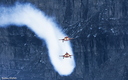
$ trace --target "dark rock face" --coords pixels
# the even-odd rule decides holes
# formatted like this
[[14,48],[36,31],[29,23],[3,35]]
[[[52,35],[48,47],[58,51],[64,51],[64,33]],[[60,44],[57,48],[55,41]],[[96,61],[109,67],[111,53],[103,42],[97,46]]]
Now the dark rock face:
[[76,65],[76,67],[74,71],[71,75],[67,76],[61,76],[54,71],[53,67],[50,62],[48,55],[47,48],[44,42],[37,37],[33,32],[25,27],[17,27],[13,25],[7,28],[0,28],[0,77],[17,77],[17,80],[128,80],[128,24],[128,0],[53,0],[8,0],[0,0],[0,4],[6,4],[7,6],[14,5],[15,1],[19,1],[23,3],[27,2],[31,3],[41,10],[42,10],[49,16],[55,17],[58,24],[62,26],[63,31],[72,37],[77,39],[72,40],[71,43],[73,48]]

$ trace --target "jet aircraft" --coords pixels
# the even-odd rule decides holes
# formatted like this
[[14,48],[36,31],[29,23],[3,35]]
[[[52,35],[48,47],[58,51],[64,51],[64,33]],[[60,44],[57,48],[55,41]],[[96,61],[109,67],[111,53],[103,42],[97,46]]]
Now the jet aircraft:
[[64,39],[58,39],[63,41],[62,42],[71,40],[72,39],[74,38],[64,37]]
[[65,54],[60,56],[61,58],[62,56],[64,60],[64,58],[69,58],[70,56],[70,59],[72,55],[70,55],[70,54],[66,52]]

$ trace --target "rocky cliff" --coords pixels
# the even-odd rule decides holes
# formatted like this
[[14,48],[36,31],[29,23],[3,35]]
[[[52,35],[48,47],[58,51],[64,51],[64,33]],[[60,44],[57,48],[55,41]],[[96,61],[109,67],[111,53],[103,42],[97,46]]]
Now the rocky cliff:
[[76,67],[74,71],[71,75],[67,76],[61,76],[54,71],[53,67],[50,62],[47,49],[46,44],[41,40],[30,30],[24,26],[22,27],[18,27],[11,25],[7,28],[0,28],[0,77],[17,77],[17,80],[128,80],[128,24],[128,0],[0,0],[0,4],[3,4],[7,6],[12,6],[17,1],[23,3],[30,2],[38,8],[43,11],[49,16],[54,17],[57,24],[60,25],[63,31],[70,37],[76,38],[71,41],[72,47],[73,48],[76,65]]

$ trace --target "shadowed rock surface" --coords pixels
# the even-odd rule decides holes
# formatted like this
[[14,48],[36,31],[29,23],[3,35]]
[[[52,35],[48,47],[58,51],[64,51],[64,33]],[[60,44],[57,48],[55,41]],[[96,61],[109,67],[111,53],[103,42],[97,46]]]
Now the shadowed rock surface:
[[0,0],[0,4],[4,4],[7,6],[12,6],[17,1],[23,3],[30,2],[38,8],[43,11],[49,16],[54,17],[57,24],[61,26],[63,31],[70,37],[76,38],[71,42],[73,49],[76,65],[76,67],[71,75],[67,76],[61,76],[54,71],[53,67],[50,62],[47,49],[45,42],[41,40],[30,30],[24,26],[22,27],[18,27],[11,25],[7,28],[0,28],[0,77],[17,77],[17,80],[128,80],[128,21],[128,0]]

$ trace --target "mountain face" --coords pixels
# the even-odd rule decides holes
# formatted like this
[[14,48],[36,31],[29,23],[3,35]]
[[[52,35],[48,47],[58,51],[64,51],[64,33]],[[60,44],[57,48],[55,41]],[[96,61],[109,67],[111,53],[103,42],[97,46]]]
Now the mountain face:
[[0,77],[15,77],[19,80],[128,80],[128,21],[128,0],[53,0],[8,0],[0,0],[0,4],[8,6],[8,7],[14,5],[15,2],[18,1],[22,3],[30,2],[39,9],[43,11],[48,16],[55,18],[56,23],[61,26],[63,32],[64,32],[70,37],[75,38],[71,42],[74,54],[76,65],[76,67],[71,75],[67,76],[61,76],[56,72],[55,72],[48,56],[48,51],[45,42],[41,40],[29,29],[26,26],[20,27],[13,25],[11,25],[6,28],[0,28]]

